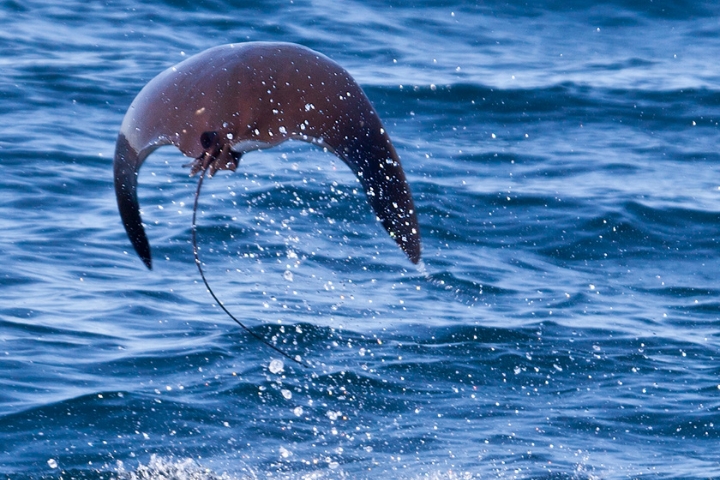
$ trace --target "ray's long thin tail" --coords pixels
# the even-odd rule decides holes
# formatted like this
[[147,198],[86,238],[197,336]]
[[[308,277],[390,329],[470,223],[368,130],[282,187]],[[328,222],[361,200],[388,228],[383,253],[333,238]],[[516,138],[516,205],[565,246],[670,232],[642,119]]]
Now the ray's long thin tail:
[[284,357],[304,367],[308,368],[312,367],[307,363],[301,360],[299,356],[293,357],[276,346],[270,343],[264,338],[253,331],[234,316],[223,304],[218,298],[211,288],[204,274],[201,261],[199,257],[199,250],[197,246],[197,230],[196,217],[198,206],[200,192],[207,168],[203,168],[201,171],[195,196],[194,203],[192,221],[192,243],[194,256],[196,264],[202,279],[208,291],[216,302],[224,312],[242,328],[254,338]]

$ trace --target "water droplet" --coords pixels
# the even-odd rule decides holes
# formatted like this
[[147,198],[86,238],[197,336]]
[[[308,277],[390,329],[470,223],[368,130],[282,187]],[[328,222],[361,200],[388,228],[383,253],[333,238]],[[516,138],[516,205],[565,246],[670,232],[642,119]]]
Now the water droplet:
[[284,365],[282,361],[277,359],[275,359],[270,362],[269,368],[270,372],[274,374],[278,374],[282,372],[284,368]]

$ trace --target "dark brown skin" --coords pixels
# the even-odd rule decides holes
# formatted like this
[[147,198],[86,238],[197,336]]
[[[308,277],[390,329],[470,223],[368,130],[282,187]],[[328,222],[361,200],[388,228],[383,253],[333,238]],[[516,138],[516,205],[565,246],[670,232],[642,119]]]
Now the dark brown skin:
[[377,114],[362,90],[345,70],[327,57],[299,45],[283,43],[247,43],[220,46],[205,51],[163,72],[147,84],[131,104],[118,136],[114,161],[114,180],[119,209],[126,231],[135,249],[147,267],[152,268],[150,247],[142,224],[137,197],[137,174],[146,157],[159,146],[170,144],[177,146],[184,155],[193,158],[191,174],[208,167],[210,175],[221,169],[235,170],[243,153],[276,145],[290,139],[306,141],[328,149],[342,159],[358,177],[366,192],[369,203],[387,231],[414,263],[419,263],[421,251],[418,223],[412,198],[399,158]]

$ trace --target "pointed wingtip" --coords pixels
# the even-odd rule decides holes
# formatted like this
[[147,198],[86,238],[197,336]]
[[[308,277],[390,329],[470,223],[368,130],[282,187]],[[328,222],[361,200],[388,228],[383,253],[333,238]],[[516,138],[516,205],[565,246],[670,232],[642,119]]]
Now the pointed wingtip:
[[412,263],[416,265],[421,262],[421,243],[419,233],[417,233],[417,219],[413,214],[410,219],[415,228],[412,228],[403,235],[395,237],[397,243]]
[[147,256],[149,257],[141,257],[142,260],[145,265],[148,269],[148,270],[152,270],[152,261],[151,257]]
[[142,222],[137,195],[137,173],[144,159],[131,147],[125,136],[121,133],[118,137],[114,161],[114,182],[119,212],[126,232],[135,250],[147,268],[152,270],[152,264],[150,246]]
[[[369,189],[372,193],[368,194],[368,200],[386,230],[413,264],[418,264],[421,260],[421,244],[420,229],[414,204],[404,173],[398,161],[393,169],[387,168],[379,174],[375,171],[372,176],[364,175],[366,181],[373,182],[373,187]],[[393,175],[382,175],[387,172]]]
[[409,255],[408,256],[412,263],[416,265],[420,263],[421,259],[421,254],[419,246],[415,251],[409,252],[405,252]]
[[421,241],[419,233],[419,229],[416,214],[404,216],[404,222],[398,222],[391,219],[384,221],[383,224],[389,232],[402,232],[399,234],[391,233],[397,244],[406,255],[411,262],[416,265],[421,262]]

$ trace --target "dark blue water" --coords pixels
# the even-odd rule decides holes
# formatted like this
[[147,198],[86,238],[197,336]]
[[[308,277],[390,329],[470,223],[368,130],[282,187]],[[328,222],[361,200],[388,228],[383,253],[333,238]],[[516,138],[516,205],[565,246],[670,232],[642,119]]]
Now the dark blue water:
[[[2,257],[0,300],[0,475],[11,479],[68,478],[403,478],[720,478],[720,9],[715,2],[623,1],[593,2],[444,2],[316,1],[190,2],[4,1],[0,1],[0,218]],[[296,143],[245,155],[236,173],[220,173],[204,185],[198,231],[206,274],[223,303],[258,334],[316,366],[310,370],[281,359],[227,319],[204,289],[194,264],[190,239],[191,209],[196,182],[181,165],[189,161],[171,146],[156,151],[140,171],[140,199],[156,265],[148,272],[133,251],[118,216],[112,182],[112,158],[117,132],[130,102],[146,83],[164,69],[213,45],[254,40],[296,42],[325,53],[350,71],[373,101],[402,159],[416,201],[423,241],[424,271],[413,266],[376,221],[354,176],[340,160],[309,145]]]

